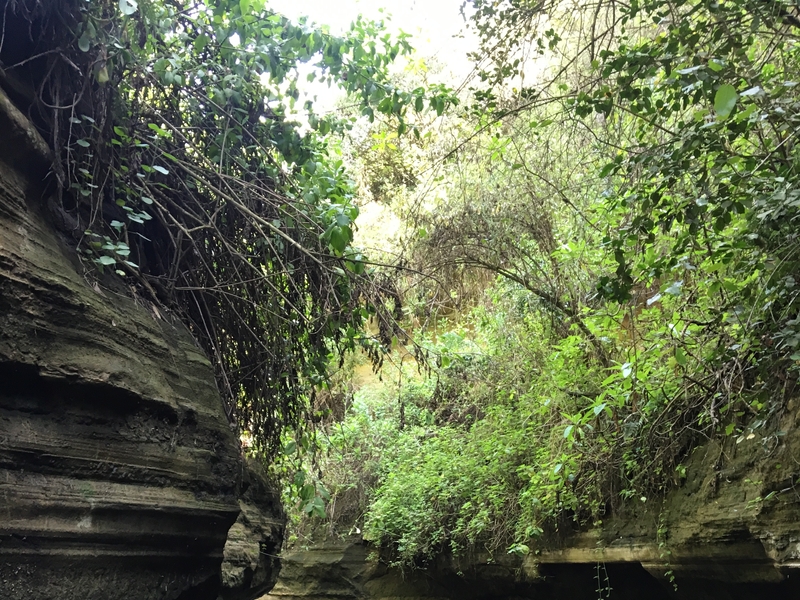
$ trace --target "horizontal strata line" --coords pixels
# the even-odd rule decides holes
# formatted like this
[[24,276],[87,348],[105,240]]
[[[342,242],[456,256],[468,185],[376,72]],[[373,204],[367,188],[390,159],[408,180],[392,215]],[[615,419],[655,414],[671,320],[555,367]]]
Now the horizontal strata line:
[[113,528],[95,524],[78,527],[76,522],[69,525],[65,523],[49,524],[38,527],[20,522],[17,527],[12,524],[0,531],[0,547],[4,540],[11,542],[11,546],[20,545],[33,548],[57,546],[68,547],[75,543],[102,546],[129,545],[133,547],[150,548],[160,545],[167,547],[187,546],[187,544],[213,542],[220,540],[223,545],[228,531],[226,524],[230,521],[211,522],[204,520],[195,524],[195,532],[176,529],[171,530],[166,527],[160,528],[156,525],[143,527],[132,520],[127,528],[122,525]]
[[[601,547],[592,549],[582,548],[551,550],[545,551],[536,556],[536,563],[541,564],[580,563],[592,563],[600,559],[606,562],[615,562],[624,563],[635,562],[651,565],[664,565],[657,544],[637,544],[632,546]],[[712,558],[703,550],[709,546],[704,542],[682,543],[671,547],[670,564],[674,566],[701,565],[712,565],[718,560],[723,560],[728,564],[775,564],[763,551],[755,539],[751,541],[729,542],[723,548],[717,547]],[[749,551],[745,554],[741,553],[743,549]]]
[[[171,534],[190,524],[206,524],[209,528],[213,522],[234,522],[239,511],[177,510],[165,510],[157,508],[153,510],[139,510],[121,506],[117,510],[93,509],[89,507],[62,506],[52,505],[52,511],[29,511],[21,510],[15,515],[8,511],[0,523],[0,536],[12,533],[22,535],[33,535],[33,532],[61,532],[117,530],[121,531],[125,525],[131,526],[133,532],[142,531],[141,526],[160,527],[162,532]],[[187,532],[185,536],[197,536],[198,532]],[[176,522],[181,524],[171,528],[166,527]],[[148,529],[147,534],[159,533]]]
[[127,548],[123,550],[103,547],[91,548],[33,548],[27,547],[3,548],[0,543],[0,556],[41,556],[64,557],[79,557],[83,558],[92,557],[115,557],[148,558],[158,557],[167,559],[172,558],[183,559],[187,557],[200,558],[206,558],[210,560],[216,560],[222,558],[223,554],[221,549],[201,553],[184,550],[144,549],[139,550]]
[[[28,444],[11,447],[0,445],[0,453],[9,455],[8,462],[15,460],[15,464],[37,465],[52,462],[70,462],[75,464],[75,469],[82,467],[89,469],[100,467],[108,469],[116,469],[123,473],[127,470],[157,474],[167,478],[179,481],[193,481],[200,480],[212,482],[218,479],[209,466],[200,462],[201,469],[196,464],[203,459],[214,455],[209,449],[197,448],[187,445],[176,446],[177,453],[166,459],[163,454],[145,453],[138,447],[138,456],[142,461],[134,462],[130,459],[137,458],[136,443],[129,442],[126,449],[117,447],[103,458],[94,458],[90,453],[97,454],[97,448],[88,444],[78,445],[71,448],[72,454],[54,452],[49,450],[57,449],[55,443],[38,445]],[[157,462],[171,463],[170,467],[152,464]],[[86,454],[81,455],[74,450],[86,449]]]
[[66,503],[79,507],[109,508],[122,507],[131,507],[154,508],[158,510],[181,509],[202,510],[225,512],[238,511],[238,504],[231,495],[230,500],[197,497],[192,491],[172,487],[146,486],[139,484],[126,484],[94,479],[75,479],[52,475],[26,474],[0,469],[0,508],[4,507],[0,514],[13,508],[21,502],[35,502],[38,507],[62,506]]
[[[44,495],[38,496],[12,493],[3,493],[4,502],[0,502],[0,512],[6,522],[0,521],[0,530],[12,519],[14,513],[30,513],[29,507],[21,503],[26,500],[32,501],[30,507],[40,514],[55,510],[59,512],[72,511],[81,513],[105,511],[113,511],[158,514],[181,513],[197,514],[197,518],[221,515],[238,514],[240,510],[238,504],[231,503],[227,504],[198,501],[191,503],[182,503],[170,502],[167,498],[159,502],[146,499],[139,502],[128,500],[102,500]],[[16,502],[7,502],[12,498]],[[47,500],[43,501],[44,496]]]
[[259,524],[279,526],[282,527],[285,525],[285,521],[276,519],[264,518],[259,518]]

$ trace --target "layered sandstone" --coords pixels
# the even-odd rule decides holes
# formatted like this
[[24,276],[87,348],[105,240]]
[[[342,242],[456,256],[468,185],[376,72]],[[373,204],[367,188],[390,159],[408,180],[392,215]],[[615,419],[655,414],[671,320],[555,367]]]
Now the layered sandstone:
[[[177,319],[123,287],[107,289],[88,278],[75,253],[73,238],[62,235],[70,223],[59,220],[58,199],[52,194],[50,148],[26,118],[0,90],[0,596],[5,600],[159,600],[188,599],[249,598],[268,590],[277,572],[274,558],[263,559],[253,547],[273,556],[282,536],[283,512],[263,476],[243,466],[239,441],[224,412],[209,361]],[[226,569],[241,568],[240,578],[223,588],[220,567],[228,532],[242,513],[232,544],[251,548],[244,567],[232,551]],[[243,472],[247,489],[241,499]]]

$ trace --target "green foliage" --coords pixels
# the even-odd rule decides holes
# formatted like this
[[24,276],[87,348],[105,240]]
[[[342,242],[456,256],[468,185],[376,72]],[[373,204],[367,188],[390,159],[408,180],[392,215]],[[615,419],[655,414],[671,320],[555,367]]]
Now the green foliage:
[[[714,435],[748,443],[760,429],[778,441],[775,422],[796,382],[800,342],[796,274],[799,268],[796,131],[800,63],[794,36],[799,23],[785,2],[640,2],[625,6],[602,2],[580,7],[563,3],[475,2],[474,25],[482,42],[481,75],[472,92],[472,107],[440,127],[460,132],[455,148],[425,167],[439,174],[431,193],[405,211],[408,254],[403,257],[425,283],[406,295],[419,308],[411,316],[415,327],[453,298],[463,299],[447,333],[438,319],[432,330],[418,332],[415,341],[436,359],[431,392],[415,401],[427,418],[413,427],[395,428],[374,447],[368,433],[387,424],[350,411],[342,425],[362,418],[363,452],[380,455],[361,496],[365,537],[393,550],[397,562],[412,567],[445,551],[461,552],[478,547],[524,555],[555,530],[601,521],[625,502],[648,506],[686,478],[686,460],[694,448]],[[399,172],[415,150],[398,146],[386,172]],[[400,179],[386,198],[399,205],[416,184]],[[668,530],[659,522],[656,541],[669,571]],[[523,60],[531,51],[538,62],[533,68]],[[402,386],[386,402],[402,399]]]
[[[67,209],[79,223],[84,254],[101,272],[113,270],[155,302],[179,310],[213,359],[231,412],[258,450],[282,454],[274,469],[288,481],[286,499],[305,523],[326,517],[334,530],[363,529],[365,537],[392,549],[396,560],[405,566],[481,546],[493,552],[529,553],[540,539],[573,524],[598,523],[625,502],[649,504],[686,477],[685,459],[698,444],[714,435],[747,442],[772,427],[795,383],[800,350],[797,129],[800,57],[794,34],[799,24],[787,3],[742,0],[571,4],[474,0],[473,24],[481,41],[480,68],[462,115],[444,115],[458,100],[448,88],[413,72],[408,87],[387,75],[390,62],[411,49],[404,35],[394,41],[379,24],[357,20],[348,34],[335,38],[305,22],[291,23],[255,0],[223,1],[188,11],[161,1],[56,3],[68,34],[54,35],[46,66],[38,100],[60,158],[56,171]],[[354,242],[358,187],[347,174],[347,161],[360,167],[360,187],[404,219],[400,275],[391,278],[374,270]],[[354,113],[334,120],[303,107],[312,131],[304,132],[286,117],[300,97],[297,67],[310,64],[313,77],[341,85],[358,102]],[[384,381],[356,389],[330,373],[333,364],[342,369],[360,347],[375,362],[394,344],[396,366],[383,370]],[[16,9],[48,34],[48,14],[21,2]],[[361,116],[358,139],[342,148],[328,134],[346,131]],[[419,369],[399,340],[428,355],[430,371]],[[305,409],[317,431],[288,434]],[[661,522],[656,530],[662,558],[669,567],[668,533]],[[411,336],[395,327],[405,304]],[[598,594],[608,591],[598,570]]]
[[[409,361],[403,367],[396,354],[382,370],[384,381],[375,381],[353,391],[351,382],[355,376],[354,369],[363,366],[365,358],[349,352],[329,381],[330,388],[317,392],[314,407],[315,435],[301,434],[286,437],[283,454],[273,465],[272,470],[285,482],[290,482],[284,488],[284,502],[292,510],[292,535],[290,543],[300,544],[315,537],[322,528],[319,517],[326,517],[328,534],[350,534],[363,528],[365,511],[376,483],[386,474],[385,457],[393,452],[393,448],[411,432],[429,430],[434,421],[431,411],[424,405],[432,391],[433,381],[419,379]],[[311,494],[316,487],[316,496]]]
[[352,240],[358,209],[353,201],[354,188],[329,134],[352,124],[315,115],[311,102],[302,107],[313,131],[307,132],[286,117],[299,98],[299,67],[306,65],[317,79],[342,86],[371,120],[375,113],[394,119],[401,134],[409,115],[427,107],[437,114],[458,101],[444,85],[405,91],[390,84],[386,70],[395,58],[412,50],[406,35],[393,39],[380,24],[357,19],[345,36],[333,36],[305,21],[294,23],[273,12],[263,0],[220,0],[192,6],[158,0],[104,0],[88,2],[59,1],[50,3],[20,1],[8,6],[17,26],[29,26],[37,56],[4,66],[10,77],[33,80],[42,125],[58,156],[55,171],[64,206],[84,238],[77,240],[86,259],[103,275],[112,270],[153,303],[179,312],[213,361],[230,416],[262,452],[275,453],[280,448],[281,430],[299,423],[309,388],[324,379],[330,349],[362,347],[377,363],[390,339],[362,335],[362,324],[371,316],[389,322],[383,297],[391,287],[377,282]]

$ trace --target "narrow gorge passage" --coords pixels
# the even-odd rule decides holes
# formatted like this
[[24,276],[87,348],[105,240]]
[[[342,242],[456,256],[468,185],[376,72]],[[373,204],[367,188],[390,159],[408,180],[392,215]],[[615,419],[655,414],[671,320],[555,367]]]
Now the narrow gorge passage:
[[800,187],[800,11],[792,0],[443,0],[432,3],[353,0],[0,0],[0,600],[668,600],[800,599]]

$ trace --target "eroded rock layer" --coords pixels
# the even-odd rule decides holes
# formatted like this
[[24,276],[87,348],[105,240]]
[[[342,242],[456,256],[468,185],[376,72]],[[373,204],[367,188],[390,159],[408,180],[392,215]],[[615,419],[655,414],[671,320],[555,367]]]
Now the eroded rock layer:
[[[58,215],[57,199],[48,193],[49,148],[33,127],[0,90],[0,484],[0,596],[5,600],[129,600],[216,599],[221,589],[220,566],[227,535],[240,513],[239,493],[243,469],[237,437],[227,422],[209,362],[177,320],[125,289],[110,292],[87,280],[72,248],[61,240],[53,215]],[[276,500],[249,500],[249,522],[259,522],[238,535],[246,544],[271,550],[280,545],[283,515]],[[274,561],[259,562],[255,557],[251,571],[225,598],[246,598],[270,588]],[[262,477],[258,492],[270,495]]]
[[285,554],[279,580],[272,591],[261,600],[594,600],[598,599],[639,600],[644,598],[656,600],[791,600],[800,597],[800,581],[790,574],[780,580],[764,581],[743,581],[719,577],[719,567],[736,568],[733,562],[698,561],[692,574],[685,573],[677,579],[677,588],[660,573],[654,573],[636,560],[605,562],[598,551],[591,561],[585,556],[573,556],[577,562],[564,557],[558,562],[526,560],[522,561],[504,556],[491,560],[475,556],[457,563],[443,559],[423,570],[401,571],[386,566],[368,546],[358,541],[329,541]]
[[240,514],[228,533],[221,572],[222,588],[222,600],[251,600],[260,596],[275,585],[281,566],[279,557],[286,519],[280,501],[279,495],[267,478],[263,466],[254,460],[247,458],[243,474],[242,489],[239,500]]

